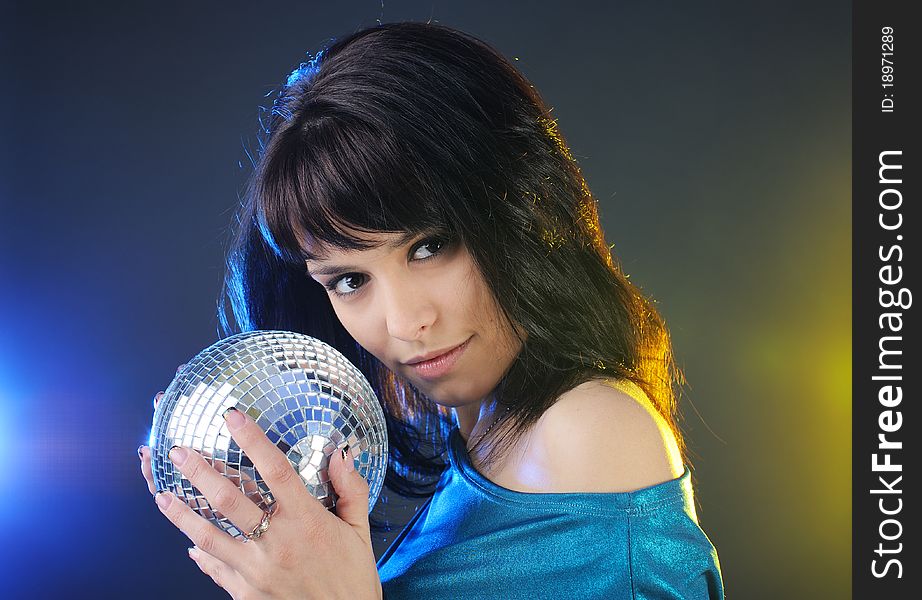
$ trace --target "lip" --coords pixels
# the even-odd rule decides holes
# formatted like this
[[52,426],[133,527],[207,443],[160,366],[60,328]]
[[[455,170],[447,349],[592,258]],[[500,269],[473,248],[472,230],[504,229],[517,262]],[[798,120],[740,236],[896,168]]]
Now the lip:
[[451,352],[467,343],[470,338],[466,341],[455,346],[421,355],[419,355],[409,360],[405,361],[405,365],[412,365],[433,360]]
[[440,377],[446,374],[453,366],[464,352],[468,345],[471,338],[468,338],[465,342],[447,351],[438,351],[442,354],[428,355],[431,357],[424,360],[412,359],[418,362],[405,363],[414,370],[417,375],[428,379]]

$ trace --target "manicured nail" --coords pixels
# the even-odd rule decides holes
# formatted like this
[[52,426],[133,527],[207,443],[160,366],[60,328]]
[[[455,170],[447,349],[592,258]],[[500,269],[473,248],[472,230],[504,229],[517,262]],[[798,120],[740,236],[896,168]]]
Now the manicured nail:
[[177,466],[181,466],[186,461],[188,454],[187,450],[177,445],[175,445],[170,449],[169,454],[170,460]]
[[143,459],[143,450],[145,447],[144,445],[140,445],[137,450],[138,452],[139,458]]
[[355,470],[354,460],[350,449],[348,444],[342,449],[342,454],[345,466],[347,472],[351,472]]
[[197,560],[199,557],[199,550],[194,546],[187,548],[187,550],[189,555],[193,560]]
[[166,510],[172,502],[172,498],[170,493],[163,491],[158,491],[154,498],[156,503],[162,510]]
[[246,420],[243,414],[239,410],[234,407],[229,407],[223,414],[228,426],[231,431],[237,430],[245,424]]

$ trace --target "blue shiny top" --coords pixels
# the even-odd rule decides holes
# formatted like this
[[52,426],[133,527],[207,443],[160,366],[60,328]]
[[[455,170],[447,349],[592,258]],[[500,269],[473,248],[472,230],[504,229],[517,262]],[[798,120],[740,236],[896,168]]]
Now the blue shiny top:
[[456,426],[449,437],[449,463],[433,494],[376,563],[386,600],[413,599],[555,598],[654,599],[723,599],[724,595],[717,552],[697,522],[689,468],[679,478],[639,490],[617,493],[524,493],[500,487],[477,472],[470,461],[465,442]]

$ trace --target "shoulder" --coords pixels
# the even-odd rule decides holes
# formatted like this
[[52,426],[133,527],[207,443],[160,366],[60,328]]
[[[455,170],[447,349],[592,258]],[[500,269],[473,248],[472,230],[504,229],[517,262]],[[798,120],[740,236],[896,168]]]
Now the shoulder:
[[531,433],[525,458],[532,478],[531,488],[539,487],[549,492],[623,492],[632,491],[678,478],[685,470],[672,429],[643,394],[634,396],[598,380],[592,380],[579,385],[564,394],[542,416]]

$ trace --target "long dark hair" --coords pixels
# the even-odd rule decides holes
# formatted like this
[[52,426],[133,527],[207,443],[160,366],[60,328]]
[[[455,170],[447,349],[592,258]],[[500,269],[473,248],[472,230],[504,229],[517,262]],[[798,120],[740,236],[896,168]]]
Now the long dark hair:
[[564,392],[594,377],[626,378],[641,388],[672,428],[685,460],[685,447],[677,423],[676,397],[683,378],[674,361],[668,331],[654,304],[629,281],[612,255],[600,227],[596,202],[545,103],[528,81],[495,49],[471,35],[438,24],[406,22],[373,26],[336,40],[294,71],[275,99],[241,208],[229,255],[218,315],[225,334],[256,329],[285,329],[304,333],[329,342],[361,369],[375,388],[386,414],[391,452],[385,487],[405,497],[429,497],[445,467],[445,442],[453,424],[450,410],[436,404],[387,369],[354,341],[334,314],[326,290],[306,275],[304,233],[315,241],[344,249],[365,249],[369,245],[351,232],[436,232],[465,245],[509,324],[515,326],[523,347],[495,390],[498,406],[511,408],[501,426],[494,428],[484,467],[498,459]]

